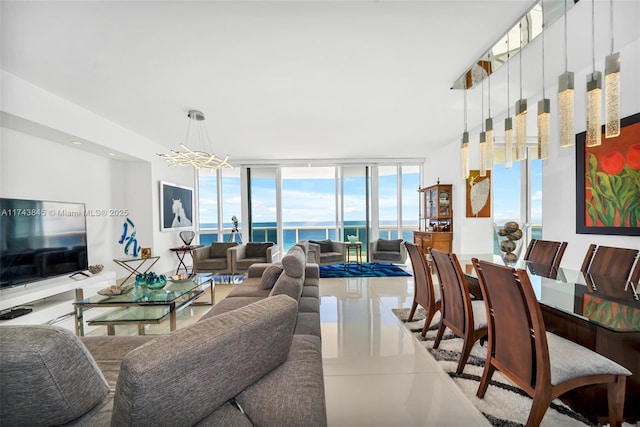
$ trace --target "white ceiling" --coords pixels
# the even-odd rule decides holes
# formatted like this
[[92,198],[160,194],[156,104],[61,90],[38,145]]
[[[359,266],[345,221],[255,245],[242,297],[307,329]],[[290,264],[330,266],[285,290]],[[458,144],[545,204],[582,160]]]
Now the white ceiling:
[[441,0],[405,1],[103,1],[2,1],[2,69],[172,149],[184,138],[187,125],[186,111],[193,108],[203,111],[215,152],[236,158],[273,159],[424,157],[431,147],[457,140],[462,130],[462,93],[449,89],[456,78],[532,5],[532,0],[463,1]]

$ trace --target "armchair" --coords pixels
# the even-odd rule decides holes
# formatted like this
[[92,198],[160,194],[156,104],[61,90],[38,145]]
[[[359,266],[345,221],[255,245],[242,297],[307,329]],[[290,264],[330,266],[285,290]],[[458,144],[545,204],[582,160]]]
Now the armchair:
[[231,271],[234,274],[241,272],[246,272],[252,264],[259,263],[270,263],[277,262],[280,258],[280,251],[278,245],[271,242],[249,242],[245,244],[241,244],[230,249],[229,251]]
[[209,246],[195,249],[192,253],[193,259],[193,273],[210,273],[215,272],[223,273],[232,272],[230,259],[230,255],[228,250],[238,245],[238,242],[214,242]]
[[315,263],[319,265],[327,265],[343,263],[345,262],[345,246],[344,242],[333,241],[327,238],[326,240],[318,241],[309,240],[309,247],[308,256],[309,262]]
[[374,240],[369,243],[369,258],[372,263],[390,263],[405,264],[407,259],[407,248],[402,244],[403,240],[402,239],[392,240],[378,239],[380,240]]

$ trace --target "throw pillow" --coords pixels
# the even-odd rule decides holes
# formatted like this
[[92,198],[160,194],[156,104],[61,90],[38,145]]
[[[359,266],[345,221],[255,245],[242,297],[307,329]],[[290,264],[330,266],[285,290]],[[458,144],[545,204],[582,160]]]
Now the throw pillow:
[[286,274],[294,278],[298,278],[303,276],[305,268],[306,262],[303,250],[297,246],[293,246],[282,259],[282,264]]
[[222,258],[226,257],[227,251],[228,248],[236,246],[239,243],[235,242],[213,242],[211,245],[210,254],[210,258]]
[[262,289],[272,289],[281,274],[283,270],[282,265],[272,264],[267,267],[263,272],[261,279],[261,285]]
[[394,240],[390,240],[380,239],[378,242],[377,247],[377,251],[400,252],[400,244],[401,244],[403,240],[401,239]]
[[246,258],[265,258],[267,249],[274,244],[270,242],[262,243],[258,243],[250,242],[246,244],[245,254]]
[[319,244],[321,253],[333,252],[333,245],[331,239],[326,239],[328,240],[316,241],[310,240],[311,243]]

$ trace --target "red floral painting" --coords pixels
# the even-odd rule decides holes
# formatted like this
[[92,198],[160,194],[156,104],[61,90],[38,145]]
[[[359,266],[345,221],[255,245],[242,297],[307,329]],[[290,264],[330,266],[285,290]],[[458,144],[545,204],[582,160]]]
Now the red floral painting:
[[587,148],[584,143],[584,133],[577,135],[577,179],[578,187],[577,218],[577,233],[640,235],[640,113],[622,120],[621,134],[617,137],[607,139],[602,135],[602,145]]

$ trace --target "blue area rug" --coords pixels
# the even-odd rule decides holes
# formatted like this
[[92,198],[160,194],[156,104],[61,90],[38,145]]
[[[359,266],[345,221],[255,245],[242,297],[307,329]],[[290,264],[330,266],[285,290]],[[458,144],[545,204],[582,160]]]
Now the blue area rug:
[[360,277],[386,277],[411,276],[411,273],[409,273],[400,267],[392,264],[368,263],[363,263],[362,266],[355,264],[350,264],[346,270],[344,264],[339,264],[323,266],[320,266],[320,278],[327,278]]

